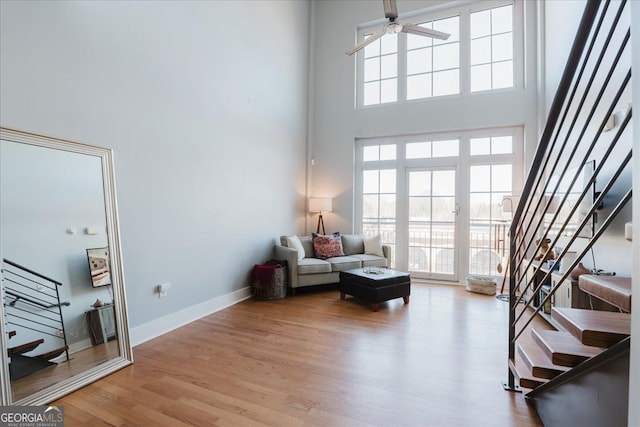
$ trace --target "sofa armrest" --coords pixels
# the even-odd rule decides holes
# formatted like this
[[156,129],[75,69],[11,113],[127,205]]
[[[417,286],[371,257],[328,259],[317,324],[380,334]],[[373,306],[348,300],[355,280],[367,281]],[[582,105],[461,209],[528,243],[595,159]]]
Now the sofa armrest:
[[384,256],[387,260],[387,267],[390,267],[391,265],[391,257],[392,249],[390,245],[382,245],[383,252]]
[[287,261],[288,268],[288,286],[292,288],[296,288],[298,284],[298,253],[295,249],[289,248],[285,246],[279,245],[274,245],[274,258],[278,260],[283,260]]

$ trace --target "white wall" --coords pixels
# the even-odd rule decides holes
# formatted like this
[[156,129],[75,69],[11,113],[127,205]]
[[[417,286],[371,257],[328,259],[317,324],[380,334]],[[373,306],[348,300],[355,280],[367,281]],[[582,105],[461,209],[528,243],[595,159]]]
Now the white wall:
[[[54,2],[1,2],[0,123],[5,126],[114,148],[124,267],[131,326],[135,327],[245,287],[252,266],[270,257],[276,235],[298,232],[303,226],[305,179],[308,32],[309,3],[294,1],[173,2],[164,1]],[[168,297],[159,300],[153,293],[154,286],[167,280],[173,284]]]
[[[363,138],[503,126],[524,125],[527,145],[525,152],[525,166],[530,164],[532,148],[537,143],[536,98],[536,69],[527,69],[525,88],[489,95],[479,93],[466,97],[453,96],[414,102],[376,106],[358,110],[354,109],[356,56],[347,56],[344,52],[355,44],[357,25],[377,20],[383,17],[382,3],[378,0],[364,1],[315,1],[316,37],[315,41],[314,128],[311,155],[316,160],[312,172],[311,194],[334,197],[334,212],[325,215],[325,224],[330,231],[352,232],[353,228],[354,143],[357,138]],[[535,64],[536,19],[534,2],[526,2],[526,40],[529,46],[526,59],[528,64]],[[436,6],[439,1],[398,1],[400,14]],[[505,113],[495,107],[509,105],[509,111]]]

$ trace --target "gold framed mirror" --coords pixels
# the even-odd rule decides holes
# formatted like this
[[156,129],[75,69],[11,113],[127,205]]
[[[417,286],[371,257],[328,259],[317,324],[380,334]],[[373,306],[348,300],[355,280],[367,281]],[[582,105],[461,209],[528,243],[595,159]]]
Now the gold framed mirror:
[[6,128],[0,128],[0,253],[2,260],[0,331],[2,345],[1,376],[1,405],[43,405],[128,365],[133,362],[129,334],[116,199],[113,152],[109,149]]

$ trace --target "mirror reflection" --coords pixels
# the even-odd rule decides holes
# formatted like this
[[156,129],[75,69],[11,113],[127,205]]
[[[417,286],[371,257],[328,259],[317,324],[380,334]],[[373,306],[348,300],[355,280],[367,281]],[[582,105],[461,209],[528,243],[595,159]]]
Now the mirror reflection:
[[105,202],[102,157],[10,141],[4,139],[0,141],[1,205],[1,252],[3,260],[3,299],[5,340],[10,378],[12,401],[16,402],[48,387],[75,376],[121,355],[118,338],[109,252],[109,240]]

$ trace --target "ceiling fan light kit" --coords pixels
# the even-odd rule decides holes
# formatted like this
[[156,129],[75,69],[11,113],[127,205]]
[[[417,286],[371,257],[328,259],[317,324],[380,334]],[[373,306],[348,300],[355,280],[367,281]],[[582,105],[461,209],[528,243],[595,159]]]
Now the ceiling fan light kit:
[[450,34],[439,31],[426,28],[410,23],[402,24],[397,20],[398,16],[396,0],[383,0],[385,17],[389,20],[380,31],[375,32],[351,49],[345,52],[347,55],[351,55],[365,47],[380,38],[386,34],[393,35],[401,32],[444,40],[448,39]]

